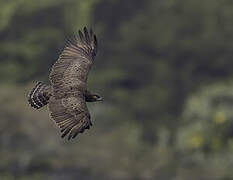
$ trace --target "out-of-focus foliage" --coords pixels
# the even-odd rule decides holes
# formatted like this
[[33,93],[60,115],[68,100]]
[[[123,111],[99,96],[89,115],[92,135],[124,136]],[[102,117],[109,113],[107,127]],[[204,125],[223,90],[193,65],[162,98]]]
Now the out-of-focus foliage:
[[81,27],[87,25],[90,20],[91,10],[95,1],[93,0],[78,1],[44,0],[39,2],[34,0],[21,0],[15,1],[6,1],[0,2],[0,11],[1,9],[0,17],[3,21],[0,22],[0,35],[1,41],[0,45],[1,53],[1,58],[0,81],[21,82],[28,81],[32,78],[35,78],[40,76],[47,77],[49,68],[57,58],[59,53],[62,49],[63,43],[72,32],[76,32]]
[[[52,179],[152,179],[165,180],[169,179],[186,180],[221,180],[233,179],[231,168],[233,164],[233,115],[232,111],[233,105],[233,59],[233,0],[143,0],[76,0],[6,0],[0,2],[0,101],[1,105],[0,116],[0,179]],[[73,35],[83,26],[92,27],[99,38],[99,52],[94,66],[89,77],[89,87],[103,95],[105,100],[103,103],[88,104],[95,125],[90,130],[79,136],[76,141],[68,142],[57,137],[58,131],[49,119],[46,107],[38,111],[32,110],[27,103],[26,96],[34,81],[39,80],[48,81],[49,70],[61,52],[67,38]]]

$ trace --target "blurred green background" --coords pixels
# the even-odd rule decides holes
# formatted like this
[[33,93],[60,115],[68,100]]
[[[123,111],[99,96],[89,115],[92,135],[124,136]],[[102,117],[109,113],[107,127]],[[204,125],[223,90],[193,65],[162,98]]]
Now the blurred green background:
[[[89,0],[0,0],[0,145],[0,180],[7,180],[46,180],[132,179],[180,180],[228,180],[233,179],[233,23],[233,0]],[[56,61],[63,48],[67,38],[75,34],[85,26],[92,27],[96,33],[99,41],[99,51],[93,68],[89,75],[88,87],[104,96],[105,102],[88,104],[91,113],[94,126],[76,139],[70,142],[60,138],[59,131],[49,118],[46,106],[38,111],[31,109],[27,103],[27,96],[28,92],[38,80],[47,81],[52,64]]]

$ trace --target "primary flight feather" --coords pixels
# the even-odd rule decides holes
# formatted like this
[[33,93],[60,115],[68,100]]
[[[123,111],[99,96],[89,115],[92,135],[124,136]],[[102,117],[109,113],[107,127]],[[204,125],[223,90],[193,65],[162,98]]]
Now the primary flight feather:
[[97,53],[97,39],[95,35],[92,30],[88,31],[85,26],[83,32],[79,31],[79,38],[77,38],[73,41],[69,42],[67,46],[64,49],[59,58],[53,66],[50,75],[50,85],[40,82],[38,82],[29,94],[28,99],[29,104],[34,108],[38,109],[48,104],[51,119],[60,127],[62,135],[61,136],[62,138],[68,135],[68,139],[75,138],[79,133],[83,133],[85,129],[89,129],[92,124],[90,118],[90,114],[87,107],[86,102],[102,101],[102,98],[98,94],[89,92],[86,85],[89,71],[93,63],[95,57]]

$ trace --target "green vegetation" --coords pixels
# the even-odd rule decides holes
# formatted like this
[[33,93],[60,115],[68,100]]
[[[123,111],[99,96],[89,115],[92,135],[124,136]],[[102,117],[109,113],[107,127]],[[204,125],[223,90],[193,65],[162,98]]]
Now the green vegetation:
[[[0,5],[0,99],[1,106],[0,115],[0,179],[7,180],[49,179],[53,180],[74,179],[149,179],[166,180],[170,179],[183,180],[228,180],[233,179],[233,110],[233,53],[233,1],[229,0],[143,0],[78,0],[16,0],[1,0]],[[48,81],[48,76],[51,66],[57,59],[64,46],[66,39],[85,26],[92,27],[98,36],[99,44],[99,52],[94,66],[89,77],[89,87],[102,95],[106,101],[101,103],[88,104],[94,124],[90,130],[79,136],[77,140],[68,142],[59,138],[59,131],[49,119],[47,109],[36,111],[30,108],[27,102],[26,97],[29,90],[37,80]]]

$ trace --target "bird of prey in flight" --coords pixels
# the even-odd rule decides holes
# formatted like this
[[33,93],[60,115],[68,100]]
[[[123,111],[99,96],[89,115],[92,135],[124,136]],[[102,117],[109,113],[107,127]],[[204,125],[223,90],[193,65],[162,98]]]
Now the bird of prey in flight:
[[93,32],[91,28],[89,32],[85,26],[83,32],[79,30],[78,34],[79,38],[75,38],[73,41],[69,42],[53,66],[51,70],[49,78],[50,80],[50,85],[42,82],[38,82],[35,86],[30,92],[28,96],[28,101],[31,107],[38,109],[48,104],[49,114],[50,112],[50,118],[60,127],[62,135],[61,136],[62,138],[68,135],[68,139],[75,138],[79,133],[83,133],[85,129],[89,129],[92,124],[86,102],[94,102],[104,100],[97,93],[93,93],[87,90],[87,81],[89,70],[90,70],[97,52],[97,40],[96,36]]

